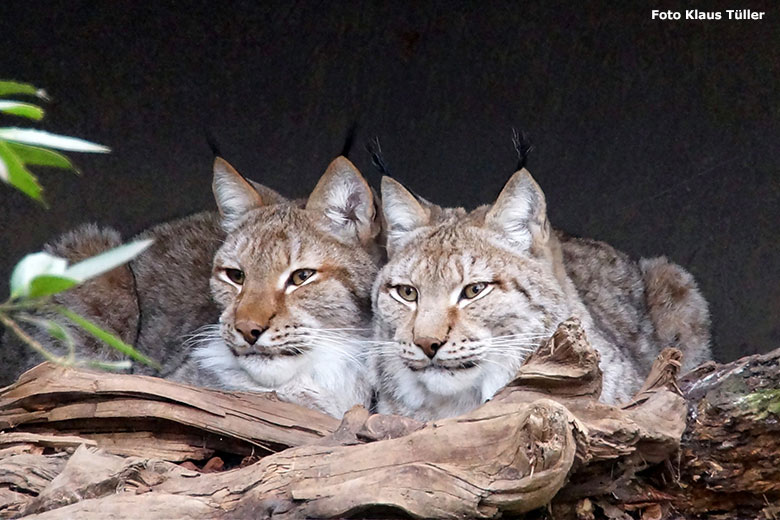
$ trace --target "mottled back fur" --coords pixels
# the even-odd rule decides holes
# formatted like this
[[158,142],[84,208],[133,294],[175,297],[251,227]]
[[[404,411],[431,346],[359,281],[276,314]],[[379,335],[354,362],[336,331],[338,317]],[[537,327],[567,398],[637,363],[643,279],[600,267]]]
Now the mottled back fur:
[[[470,212],[460,209],[444,209],[414,197],[394,180],[384,178],[382,189],[384,216],[387,223],[389,262],[379,273],[373,290],[375,334],[378,345],[372,349],[372,366],[377,380],[380,412],[406,414],[425,420],[457,415],[481,404],[512,379],[527,355],[565,319],[574,315],[581,320],[592,345],[600,352],[604,381],[602,399],[609,402],[625,400],[636,390],[661,347],[667,345],[659,340],[655,318],[665,318],[663,313],[648,309],[664,296],[648,301],[648,277],[637,264],[604,243],[572,239],[555,233],[547,220],[544,195],[527,171],[521,169],[509,181],[495,203]],[[704,306],[695,319],[705,318],[703,326],[690,327],[705,335],[691,344],[707,358],[706,303],[700,298],[687,301]],[[688,274],[689,295],[696,291]],[[654,292],[668,296],[669,292],[654,286]],[[685,271],[670,263],[667,269]]]

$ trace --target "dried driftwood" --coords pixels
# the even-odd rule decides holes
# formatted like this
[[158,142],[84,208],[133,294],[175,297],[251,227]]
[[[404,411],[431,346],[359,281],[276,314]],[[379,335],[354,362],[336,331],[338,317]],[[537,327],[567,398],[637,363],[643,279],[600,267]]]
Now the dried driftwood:
[[[776,388],[778,358],[747,359],[741,369],[703,369],[682,381],[690,404],[675,383],[680,354],[671,348],[661,353],[643,389],[623,408],[597,403],[601,380],[597,358],[576,321],[570,320],[560,326],[552,338],[526,361],[516,380],[485,405],[465,416],[422,424],[407,418],[373,415],[358,407],[348,413],[340,425],[322,414],[260,395],[232,395],[139,376],[97,374],[41,365],[0,393],[0,448],[11,452],[0,461],[0,515],[33,514],[33,518],[179,517],[198,518],[285,518],[365,516],[436,518],[492,518],[522,514],[552,502],[555,518],[620,518],[713,511],[713,484],[735,495],[728,503],[734,508],[778,489],[776,420],[769,426],[778,403],[766,389]],[[727,449],[715,448],[713,441],[727,439],[752,453],[753,470]],[[232,466],[251,452],[264,458],[227,471],[205,473],[232,458]],[[21,455],[31,456],[24,472],[3,471],[3,463]],[[722,426],[731,413],[740,421],[740,435]],[[717,390],[737,374],[747,377],[747,383]],[[745,376],[759,365],[765,368],[763,379]],[[32,477],[38,467],[50,469],[41,482]],[[21,481],[24,496],[2,494],[17,487]],[[173,464],[185,458],[206,466]],[[761,443],[743,443],[755,431]],[[739,406],[740,397],[756,405],[751,409]]]

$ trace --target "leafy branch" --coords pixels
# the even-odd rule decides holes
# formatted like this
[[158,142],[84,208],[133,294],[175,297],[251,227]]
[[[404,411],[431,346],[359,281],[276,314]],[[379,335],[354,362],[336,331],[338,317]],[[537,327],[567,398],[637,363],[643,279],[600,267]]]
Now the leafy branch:
[[[59,314],[71,325],[81,329],[132,359],[160,369],[158,364],[112,334],[67,308],[51,303],[51,297],[124,264],[145,250],[152,244],[152,240],[142,240],[115,248],[72,265],[66,259],[43,252],[26,255],[14,268],[10,281],[11,294],[7,300],[0,304],[0,324],[48,361],[68,366],[89,366],[106,369],[125,369],[130,367],[130,361],[110,362],[76,359],[75,343],[67,328],[56,321],[39,317],[53,312]],[[31,198],[47,206],[42,194],[43,190],[36,176],[28,170],[28,166],[43,166],[77,171],[69,159],[55,150],[102,153],[111,152],[108,147],[80,139],[28,128],[0,127],[0,180],[18,189]],[[0,113],[40,121],[45,115],[44,109],[33,103],[7,99],[0,99]],[[0,98],[10,96],[30,96],[46,101],[50,100],[46,92],[29,84],[12,81],[0,81]],[[49,350],[22,327],[20,322],[35,326],[67,347],[67,354],[59,355]]]
[[[42,194],[43,189],[35,175],[29,171],[28,166],[43,166],[78,171],[67,157],[53,150],[100,153],[109,153],[110,148],[80,139],[54,134],[40,130],[14,127],[0,127],[0,180],[18,189],[33,199],[47,206]],[[0,113],[32,120],[39,121],[44,117],[45,112],[43,108],[33,103],[8,99],[0,99]],[[45,91],[28,84],[11,81],[0,81],[0,98],[11,96],[31,96],[45,101],[50,100]]]

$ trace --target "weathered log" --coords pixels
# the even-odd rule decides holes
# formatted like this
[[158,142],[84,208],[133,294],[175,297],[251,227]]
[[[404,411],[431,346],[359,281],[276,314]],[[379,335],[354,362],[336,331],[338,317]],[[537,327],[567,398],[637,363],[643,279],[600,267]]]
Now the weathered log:
[[[773,520],[780,518],[780,348],[767,354],[746,357],[725,365],[708,363],[683,376],[677,383],[688,407],[687,425],[681,440],[681,447],[664,465],[653,467],[637,476],[638,465],[628,472],[622,467],[614,467],[610,478],[592,478],[598,467],[590,464],[580,474],[574,473],[570,482],[554,500],[555,518],[630,519],[629,512],[637,514],[643,511],[641,518],[651,518],[658,511],[658,518],[681,519],[706,518],[726,520],[756,519]],[[650,418],[641,413],[639,417]]]
[[776,518],[780,504],[780,348],[767,354],[750,356],[725,365],[707,364],[686,375],[679,383],[689,403],[688,425],[682,440],[681,456],[677,464],[681,488],[674,501],[676,507],[692,513],[715,511],[738,511],[747,516],[753,511],[762,518]]
[[[9,432],[0,434],[0,450],[19,450],[36,458],[29,460],[32,468],[54,456],[60,456],[52,483],[40,482],[22,497],[6,493],[14,488],[0,477],[0,514],[27,513],[33,518],[178,517],[204,518],[395,517],[440,518],[491,518],[518,515],[553,501],[554,518],[691,518],[698,513],[723,512],[769,515],[768,502],[778,499],[778,389],[780,353],[753,357],[725,367],[705,366],[675,384],[680,354],[671,348],[662,353],[642,389],[622,408],[596,402],[601,382],[597,358],[576,321],[567,321],[523,366],[516,379],[487,404],[464,416],[425,424],[403,417],[372,415],[360,407],[349,412],[339,426],[323,415],[261,395],[230,395],[149,378],[100,374],[42,366],[26,374],[19,383],[0,391],[0,425]],[[205,473],[158,459],[180,460],[184,452],[173,449],[175,434],[195,461],[203,462],[215,453],[240,459],[252,445],[262,460],[229,471]],[[102,449],[80,447],[65,466],[62,449],[73,452],[74,434]],[[153,422],[140,416],[139,409],[155,413]],[[111,454],[145,453],[142,457],[118,457]],[[251,429],[252,417],[260,418],[256,431]],[[140,427],[142,436],[129,435],[134,427]],[[119,398],[127,410],[110,404]],[[60,455],[41,455],[43,447]],[[194,450],[201,435],[200,451]],[[208,437],[220,435],[218,443]]]
[[[318,441],[335,430],[340,421],[316,411],[280,401],[272,394],[228,393],[180,384],[152,377],[75,370],[44,363],[23,374],[16,383],[0,391],[0,431],[23,430],[41,434],[71,434],[93,441],[108,452],[121,455],[134,455],[176,461],[205,459],[217,452],[233,453],[239,456],[262,455]],[[12,440],[6,435],[0,434],[0,448]]]
[[[461,417],[421,425],[407,419],[368,415],[363,409],[352,410],[332,437],[270,455],[255,464],[232,471],[198,476],[167,472],[143,494],[137,494],[137,487],[117,484],[124,492],[81,501],[43,513],[41,517],[104,517],[112,512],[143,511],[146,517],[158,516],[233,517],[246,515],[285,518],[369,515],[385,511],[422,518],[490,518],[529,511],[547,503],[566,483],[573,468],[583,468],[605,461],[630,467],[666,457],[676,448],[684,425],[685,403],[666,380],[649,385],[627,411],[595,402],[601,382],[597,354],[591,350],[578,323],[569,321],[523,366],[516,381],[483,407]],[[46,388],[21,394],[35,398],[29,402],[20,397],[20,390],[13,388],[2,396],[9,408],[44,402],[48,407],[49,426],[65,416],[40,396],[51,394]],[[660,359],[654,372],[666,373],[674,355]],[[27,512],[46,510],[40,502]],[[27,421],[40,421],[42,416],[24,417]]]

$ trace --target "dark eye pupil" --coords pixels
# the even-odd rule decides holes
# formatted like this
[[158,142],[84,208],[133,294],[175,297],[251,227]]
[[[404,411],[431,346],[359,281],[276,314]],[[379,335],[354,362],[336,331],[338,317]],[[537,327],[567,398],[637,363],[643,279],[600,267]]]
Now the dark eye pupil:
[[294,272],[291,277],[291,283],[295,285],[301,285],[316,272],[310,269],[302,269]]
[[227,269],[226,272],[230,280],[237,284],[241,284],[244,279],[244,274],[241,270],[233,269]]

